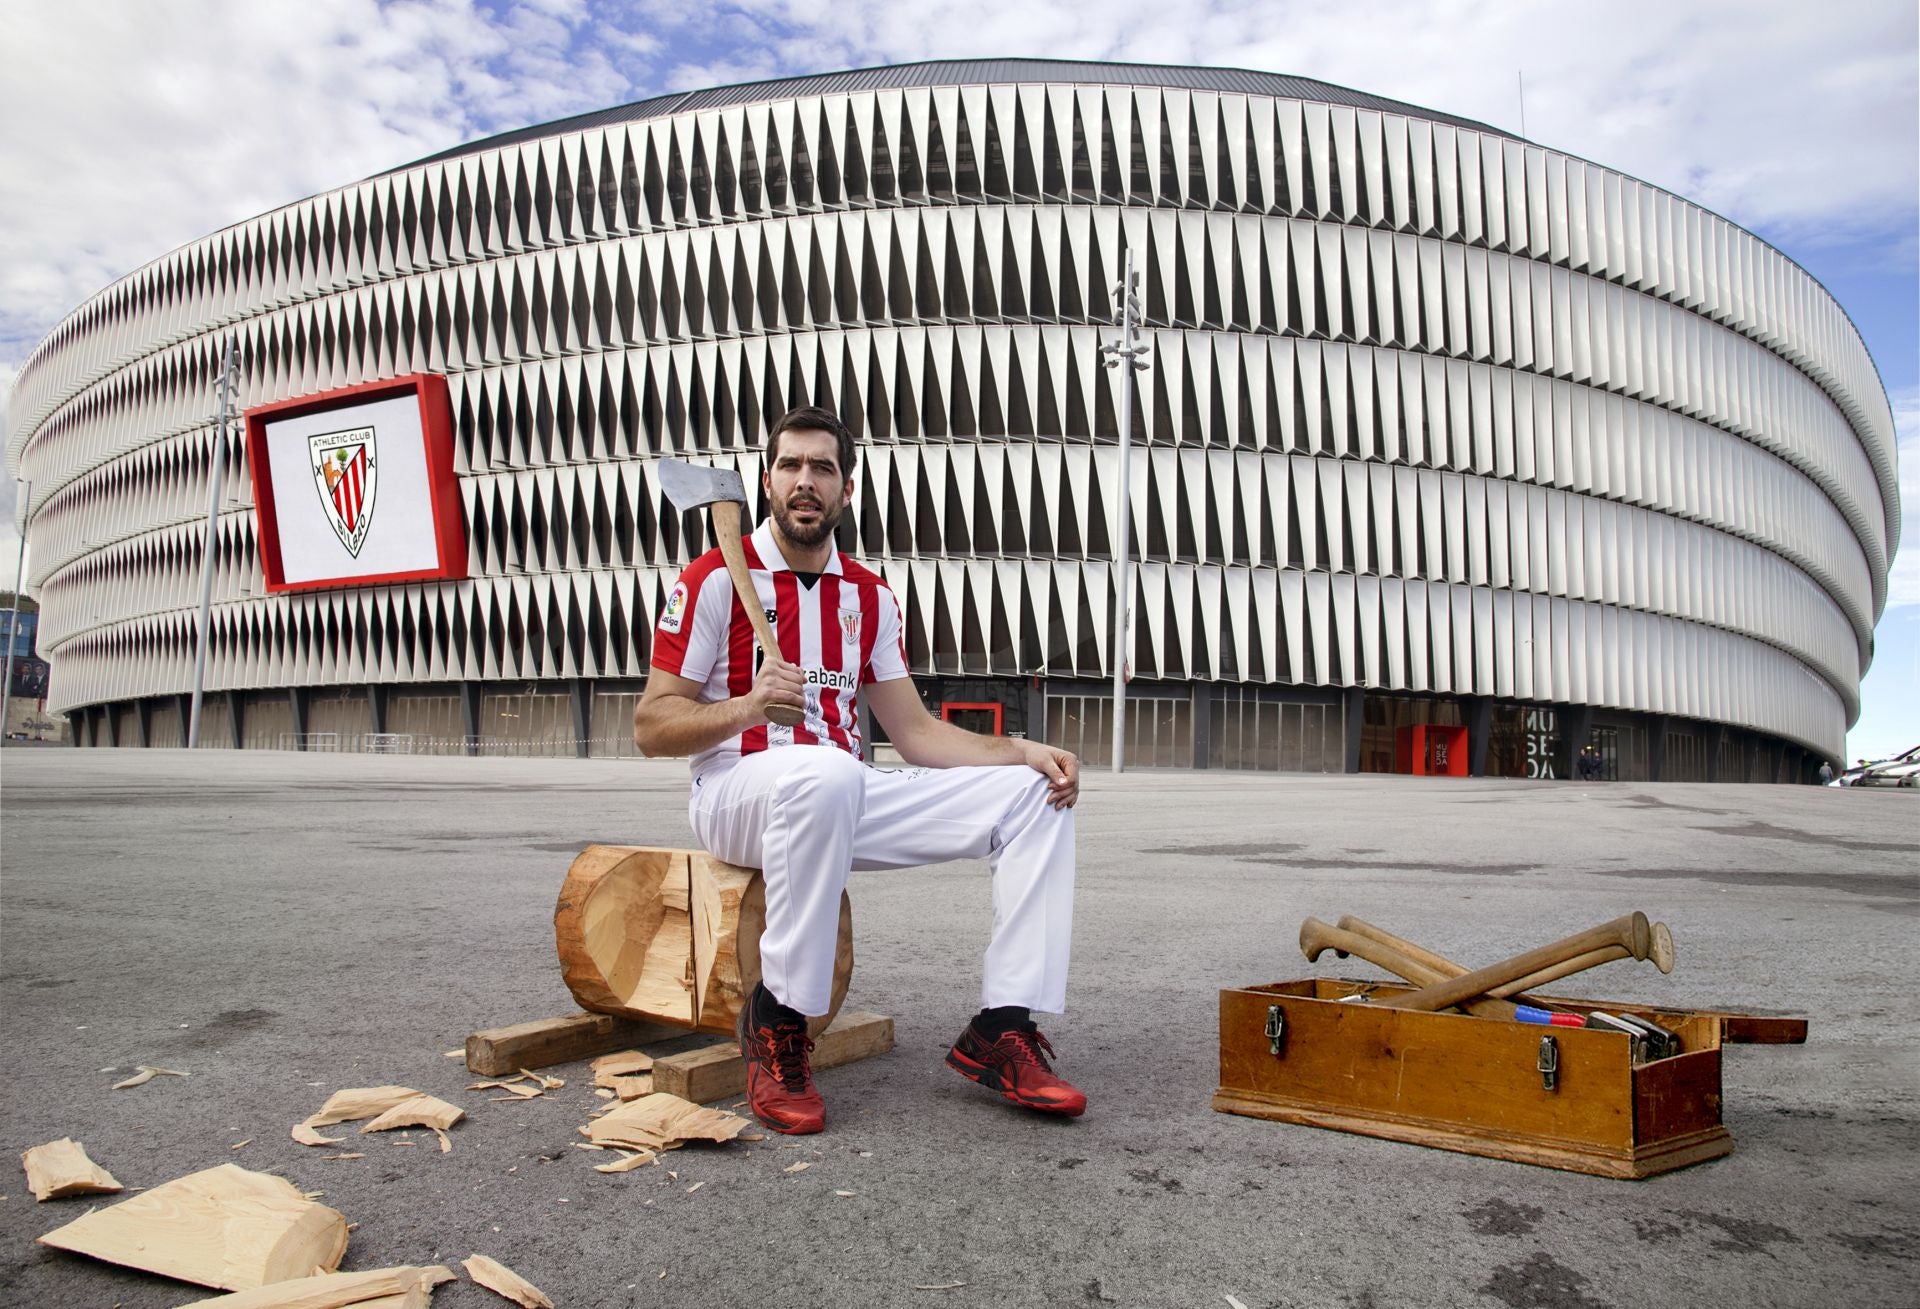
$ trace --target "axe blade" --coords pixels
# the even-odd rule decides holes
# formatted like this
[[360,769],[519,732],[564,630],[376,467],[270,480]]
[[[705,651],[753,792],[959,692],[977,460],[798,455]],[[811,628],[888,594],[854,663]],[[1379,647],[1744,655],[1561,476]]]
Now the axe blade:
[[691,511],[713,503],[731,501],[746,505],[748,501],[743,478],[738,470],[690,464],[679,460],[661,459],[656,464],[658,482],[670,502],[682,511]]

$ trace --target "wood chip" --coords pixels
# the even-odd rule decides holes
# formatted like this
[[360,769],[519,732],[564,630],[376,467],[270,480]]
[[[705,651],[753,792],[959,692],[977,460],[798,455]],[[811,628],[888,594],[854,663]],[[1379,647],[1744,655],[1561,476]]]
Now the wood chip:
[[911,1289],[926,1291],[940,1291],[964,1288],[968,1284],[964,1282],[953,1282],[945,1284],[933,1284],[915,1285]]
[[847,1198],[854,1198],[856,1193],[844,1190],[837,1190],[833,1193],[836,1197]]
[[523,1068],[519,1070],[521,1076],[537,1082],[543,1089],[554,1090],[563,1088],[566,1084],[565,1080],[556,1076],[546,1075]]
[[462,1108],[432,1096],[419,1094],[396,1104],[362,1127],[360,1133],[367,1133],[405,1127],[419,1126],[442,1129],[452,1126],[466,1116]]
[[794,1164],[782,1170],[785,1174],[796,1174],[809,1169],[813,1164],[809,1161],[802,1161]]
[[253,1138],[246,1138],[230,1146],[230,1150],[237,1150],[251,1144]]
[[143,1065],[138,1067],[136,1074],[113,1085],[112,1090],[128,1089],[140,1086],[160,1075],[182,1077],[191,1076],[187,1072]]
[[81,1144],[65,1137],[31,1148],[21,1155],[27,1178],[27,1184],[38,1202],[82,1194],[107,1194],[120,1192],[125,1188],[112,1175],[92,1161]]
[[450,1137],[444,1129],[437,1127],[432,1127],[439,1141],[441,1153],[450,1153],[453,1147]]
[[305,1120],[305,1126],[316,1128],[364,1118],[375,1117],[408,1100],[420,1096],[420,1092],[401,1086],[345,1089],[332,1094],[320,1110]]
[[635,1153],[623,1153],[621,1159],[606,1164],[594,1165],[595,1171],[606,1173],[619,1173],[657,1162],[657,1156],[651,1152],[643,1151]]
[[510,1269],[487,1256],[476,1254],[463,1262],[463,1268],[471,1280],[528,1309],[555,1309],[553,1302],[542,1291]]
[[360,1159],[365,1157],[364,1152],[343,1152],[321,1157],[321,1161],[336,1161]]
[[601,1088],[594,1091],[595,1096],[604,1099],[609,1099],[616,1098],[615,1092],[609,1089]]
[[38,1239],[42,1244],[165,1276],[226,1290],[243,1290],[310,1274],[314,1268],[336,1269],[347,1246],[346,1219],[335,1210],[312,1202],[286,1179],[241,1168],[230,1163],[178,1178],[120,1203],[94,1211]]
[[343,1273],[326,1273],[280,1281],[253,1289],[197,1301],[182,1309],[339,1309],[351,1305],[362,1309],[409,1304],[425,1305],[431,1288],[456,1278],[446,1266],[434,1265],[425,1267],[403,1266]]
[[309,1146],[320,1146],[340,1143],[346,1138],[331,1138],[323,1136],[305,1123],[295,1124],[291,1131],[291,1138],[298,1143]]
[[443,1057],[450,1058],[464,1058],[466,1054],[464,1047],[459,1049],[450,1050],[443,1052]]
[[580,1132],[595,1143],[655,1151],[677,1147],[688,1140],[729,1141],[747,1127],[749,1120],[723,1111],[705,1108],[668,1093],[656,1092],[627,1103],[582,1127]]
[[706,1183],[704,1180],[693,1184],[686,1188],[686,1194],[692,1194],[702,1188]]
[[622,1101],[630,1101],[652,1093],[655,1089],[653,1076],[649,1073],[630,1076],[616,1077],[611,1080],[611,1091]]
[[605,1086],[609,1084],[605,1079],[614,1077],[631,1075],[650,1071],[654,1062],[652,1056],[638,1050],[627,1050],[603,1056],[594,1060],[591,1065],[597,1085]]

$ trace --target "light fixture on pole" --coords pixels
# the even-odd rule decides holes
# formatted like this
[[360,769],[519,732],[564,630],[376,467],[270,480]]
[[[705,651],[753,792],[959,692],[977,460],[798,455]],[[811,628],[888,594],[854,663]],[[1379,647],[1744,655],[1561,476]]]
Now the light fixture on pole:
[[228,450],[227,437],[231,397],[239,360],[230,334],[222,341],[216,435],[211,458],[209,503],[203,549],[201,591],[197,630],[194,676],[187,740],[187,749],[197,749],[201,721],[204,680],[210,621],[210,606],[218,514]]
[[31,493],[31,481],[22,481],[20,485],[19,512],[16,517],[20,540],[17,558],[16,579],[8,628],[4,678],[4,686],[0,690],[0,738],[4,738],[10,705],[15,646],[18,640],[20,592],[23,584],[26,535],[27,508]]
[[1119,424],[1120,453],[1115,511],[1114,632],[1112,647],[1114,688],[1112,772],[1124,771],[1125,713],[1125,685],[1131,623],[1132,589],[1130,578],[1130,453],[1135,371],[1145,371],[1150,347],[1136,342],[1136,323],[1141,314],[1138,296],[1138,277],[1133,268],[1133,251],[1126,251],[1123,280],[1114,287],[1115,317],[1121,328],[1121,341],[1100,347],[1106,367],[1123,367]]

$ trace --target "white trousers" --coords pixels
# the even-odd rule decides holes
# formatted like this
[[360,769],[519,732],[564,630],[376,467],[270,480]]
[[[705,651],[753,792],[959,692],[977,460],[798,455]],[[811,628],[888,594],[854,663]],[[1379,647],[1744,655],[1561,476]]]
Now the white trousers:
[[1070,946],[1074,855],[1073,813],[1047,805],[1048,778],[1025,765],[886,770],[866,766],[842,750],[825,746],[784,746],[751,755],[696,780],[690,803],[690,824],[707,851],[728,862],[764,870],[767,923],[759,945],[763,980],[777,1000],[808,1016],[822,1015],[829,1009],[841,897],[850,869],[890,869],[985,857],[992,872],[994,925],[984,964],[982,1007],[1016,1005],[1051,1013],[1063,1013]]

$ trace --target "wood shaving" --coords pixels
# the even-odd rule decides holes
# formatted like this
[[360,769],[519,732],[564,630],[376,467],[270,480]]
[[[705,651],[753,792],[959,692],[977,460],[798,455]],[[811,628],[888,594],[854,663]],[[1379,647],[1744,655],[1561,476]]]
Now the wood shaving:
[[657,1156],[650,1152],[643,1151],[634,1153],[624,1153],[618,1160],[605,1164],[594,1165],[595,1171],[606,1173],[621,1173],[643,1166],[657,1163]]
[[80,1143],[64,1138],[31,1148],[22,1154],[21,1159],[27,1175],[27,1183],[38,1201],[83,1194],[110,1194],[125,1189],[113,1176],[90,1159]]
[[140,1086],[158,1076],[188,1077],[190,1073],[183,1071],[140,1065],[133,1076],[114,1084],[112,1090],[128,1089]]
[[610,1099],[615,1098],[615,1092],[609,1089],[601,1088],[594,1091],[595,1096],[604,1099]]
[[331,1138],[323,1136],[305,1123],[295,1124],[291,1131],[291,1137],[295,1142],[308,1146],[321,1146],[341,1143],[346,1138]]
[[927,1291],[940,1291],[964,1288],[968,1284],[964,1282],[953,1282],[945,1284],[926,1284],[914,1285],[911,1289]]
[[624,1104],[583,1127],[580,1133],[595,1143],[655,1151],[677,1147],[688,1140],[706,1140],[718,1143],[731,1140],[748,1126],[748,1119],[719,1110],[705,1108],[668,1093],[656,1092]]
[[464,1058],[466,1054],[465,1048],[450,1050],[443,1052],[443,1057],[450,1058]]
[[692,1194],[702,1188],[706,1183],[704,1180],[693,1184],[686,1189],[686,1194]]
[[535,1286],[505,1266],[486,1256],[476,1254],[464,1261],[463,1268],[471,1280],[528,1309],[555,1309],[554,1302]]
[[655,1089],[651,1073],[638,1075],[618,1077],[611,1079],[611,1091],[622,1101],[630,1101],[652,1093]]
[[321,1157],[321,1161],[334,1161],[360,1159],[365,1157],[364,1153],[358,1152],[345,1152]]
[[836,1197],[847,1198],[853,1198],[857,1195],[855,1192],[843,1190],[837,1190],[833,1192]]
[[396,1104],[362,1127],[361,1134],[415,1126],[444,1129],[452,1126],[465,1117],[465,1110],[430,1095],[416,1095],[411,1098]]
[[247,1138],[235,1143],[229,1147],[232,1150],[237,1150],[251,1144],[252,1138]]
[[813,1164],[809,1161],[802,1161],[794,1164],[782,1170],[785,1174],[796,1174],[809,1169]]
[[441,1153],[450,1153],[453,1147],[450,1138],[445,1130],[438,1127],[432,1128],[439,1141]]
[[554,1076],[546,1075],[523,1068],[518,1071],[522,1077],[530,1079],[538,1083],[543,1089],[552,1090],[564,1088],[566,1084],[564,1079]]
[[333,1093],[319,1111],[305,1120],[304,1126],[316,1128],[363,1118],[375,1117],[408,1100],[420,1096],[420,1092],[401,1086],[346,1089]]
[[651,1056],[639,1050],[629,1050],[606,1055],[594,1060],[591,1067],[596,1076],[596,1085],[607,1085],[601,1078],[628,1075],[651,1071],[654,1061]]

